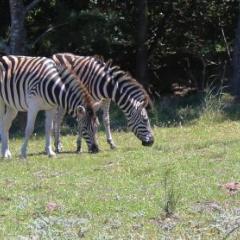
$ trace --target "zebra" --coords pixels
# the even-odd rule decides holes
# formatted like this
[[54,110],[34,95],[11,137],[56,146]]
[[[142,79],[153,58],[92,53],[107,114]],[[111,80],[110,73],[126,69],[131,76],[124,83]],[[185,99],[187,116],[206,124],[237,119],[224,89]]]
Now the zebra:
[[[123,71],[117,66],[112,66],[112,61],[104,62],[101,58],[94,56],[81,56],[68,53],[57,53],[52,56],[52,59],[59,65],[67,67],[67,66],[71,65],[73,70],[77,74],[84,85],[85,85],[95,101],[99,101],[101,99],[105,99],[101,107],[103,111],[103,120],[106,132],[107,142],[113,150],[116,146],[112,139],[110,127],[109,109],[111,101],[114,101],[124,113],[128,122],[128,126],[137,137],[142,141],[142,145],[146,146],[150,146],[154,143],[154,139],[147,112],[146,107],[151,105],[151,101],[147,93],[140,83],[137,82],[130,74]],[[55,132],[55,147],[57,150],[61,150],[61,144],[59,138],[59,134],[56,134],[59,130],[58,128]],[[77,151],[81,151],[81,133],[79,132],[77,143]],[[60,117],[58,120],[61,121]]]
[[94,109],[98,107],[98,103],[94,103],[92,98],[85,87],[80,81],[75,79],[76,76],[69,74],[70,70],[59,70],[53,60],[49,58],[41,57],[17,56],[9,55],[0,57],[0,130],[2,143],[1,152],[3,158],[10,158],[11,154],[9,147],[9,129],[14,119],[19,111],[27,111],[27,123],[25,131],[25,138],[21,148],[20,158],[26,158],[27,154],[27,147],[29,139],[33,131],[35,121],[37,114],[40,110],[45,110],[46,119],[45,120],[45,128],[46,136],[45,151],[50,156],[56,155],[51,146],[51,134],[53,118],[55,117],[57,107],[61,107],[65,112],[70,114],[79,121],[81,120],[84,136],[90,149],[94,152],[98,152],[98,146],[95,135],[97,130],[97,120]]

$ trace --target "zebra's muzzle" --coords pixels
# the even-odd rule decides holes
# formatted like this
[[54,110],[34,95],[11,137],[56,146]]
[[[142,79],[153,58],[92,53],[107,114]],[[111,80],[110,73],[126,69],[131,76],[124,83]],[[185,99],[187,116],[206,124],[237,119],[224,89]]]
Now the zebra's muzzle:
[[142,141],[142,145],[145,146],[152,146],[154,142],[154,138],[153,137],[147,141]]

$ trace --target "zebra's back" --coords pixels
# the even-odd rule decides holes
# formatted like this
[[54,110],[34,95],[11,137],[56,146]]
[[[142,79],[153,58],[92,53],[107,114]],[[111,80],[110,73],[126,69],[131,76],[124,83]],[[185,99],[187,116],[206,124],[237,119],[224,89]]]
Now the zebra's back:
[[44,57],[10,56],[4,56],[0,58],[1,69],[0,80],[0,96],[6,105],[10,106],[15,109],[19,111],[27,111],[29,103],[32,97],[39,97],[43,102],[44,108],[43,110],[47,109],[55,105],[56,101],[53,95],[49,90],[49,86],[53,87],[56,83],[59,78],[55,64],[52,60]]

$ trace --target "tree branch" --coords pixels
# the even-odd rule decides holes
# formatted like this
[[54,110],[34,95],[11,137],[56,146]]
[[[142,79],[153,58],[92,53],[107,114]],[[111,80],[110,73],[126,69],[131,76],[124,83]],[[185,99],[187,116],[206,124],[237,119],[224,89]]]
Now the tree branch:
[[148,60],[150,60],[153,56],[155,49],[155,48],[158,44],[159,40],[163,35],[164,37],[165,32],[165,28],[166,23],[171,15],[173,11],[173,7],[171,3],[166,10],[163,17],[159,23],[157,28],[154,30],[154,34],[153,35],[148,41],[150,46],[148,50]]
[[25,7],[25,14],[26,14],[31,10],[41,1],[43,0],[33,0],[30,4]]
[[225,34],[223,27],[221,27],[221,31],[225,45],[227,52],[230,62],[232,61],[231,55],[229,47]]
[[34,46],[35,45],[40,41],[50,32],[54,31],[55,29],[63,26],[69,24],[69,22],[64,22],[66,23],[62,23],[54,26],[51,26],[42,33],[34,40],[30,46],[31,46],[32,49]]

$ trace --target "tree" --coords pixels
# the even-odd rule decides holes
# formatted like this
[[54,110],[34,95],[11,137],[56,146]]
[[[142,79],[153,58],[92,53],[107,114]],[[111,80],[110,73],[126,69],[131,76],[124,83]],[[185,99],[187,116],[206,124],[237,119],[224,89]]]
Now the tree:
[[233,54],[233,58],[232,65],[233,69],[232,84],[232,91],[234,95],[238,98],[240,97],[240,60],[240,11],[238,15],[238,19],[237,26],[235,36],[235,40]]
[[27,49],[26,44],[27,44],[26,37],[25,18],[28,12],[34,8],[36,4],[37,4],[42,0],[34,0],[29,4],[26,6],[24,6],[23,0],[9,0],[10,11],[11,19],[11,23],[10,44],[10,53],[13,54],[18,55],[22,55],[27,53]]
[[[25,6],[24,7],[23,0],[9,0],[10,13],[11,17],[10,39],[10,45],[7,49],[10,51],[8,53],[15,55],[26,55],[27,53],[26,29],[25,24],[25,18],[27,14],[34,6],[42,0],[33,0],[29,5]],[[18,119],[19,127],[24,130],[26,119],[26,115],[25,113],[21,113],[18,115]]]
[[146,45],[147,35],[147,30],[148,20],[147,15],[148,9],[147,0],[136,0],[137,20],[138,20],[137,25],[136,48],[137,46],[136,63],[136,76],[139,82],[140,82],[145,85],[147,84],[147,49]]
[[22,55],[26,53],[26,30],[24,25],[25,13],[24,5],[22,0],[9,0],[10,9],[11,17],[11,21],[10,48],[10,52],[11,54]]

